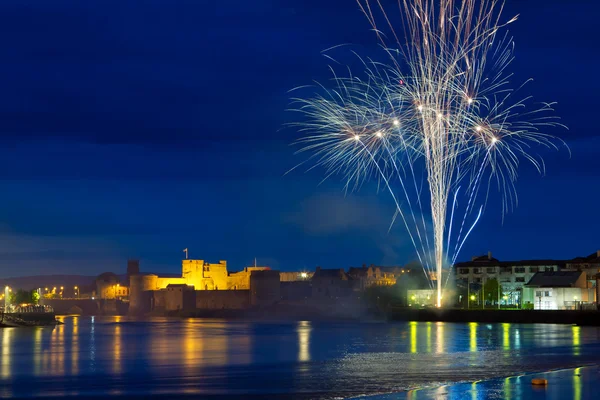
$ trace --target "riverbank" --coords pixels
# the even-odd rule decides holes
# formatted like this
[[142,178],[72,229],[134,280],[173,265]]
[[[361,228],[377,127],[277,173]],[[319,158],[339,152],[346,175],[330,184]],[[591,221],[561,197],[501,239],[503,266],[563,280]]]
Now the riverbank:
[[7,327],[15,327],[52,326],[58,323],[54,313],[42,313],[33,312],[29,313],[3,313],[0,324],[0,328]]
[[399,321],[446,322],[457,322],[464,323],[471,322],[494,323],[538,323],[561,324],[573,324],[583,326],[600,326],[600,312],[596,311],[574,311],[552,310],[473,310],[451,309],[421,309],[393,308],[388,311],[388,320]]
[[[542,372],[476,382],[463,382],[431,388],[414,389],[406,392],[357,397],[352,399],[373,400],[402,400],[414,398],[423,399],[486,399],[490,398],[501,399],[569,399],[580,400],[597,398],[597,389],[600,384],[600,369],[598,365]],[[547,386],[535,386],[530,382],[535,378],[547,379]]]

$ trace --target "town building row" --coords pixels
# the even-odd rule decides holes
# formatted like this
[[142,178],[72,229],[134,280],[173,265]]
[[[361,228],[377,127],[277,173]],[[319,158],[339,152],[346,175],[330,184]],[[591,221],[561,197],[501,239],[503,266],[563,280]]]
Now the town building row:
[[485,291],[486,283],[495,280],[499,283],[501,290],[495,299],[490,299],[488,295],[480,301],[502,305],[513,305],[522,308],[545,309],[569,309],[580,308],[596,303],[600,296],[597,280],[600,275],[600,250],[585,257],[578,257],[568,260],[552,260],[548,259],[536,260],[501,261],[493,257],[491,252],[484,256],[474,257],[468,262],[457,263],[452,270],[457,293],[467,293],[467,298],[472,296],[468,293]]

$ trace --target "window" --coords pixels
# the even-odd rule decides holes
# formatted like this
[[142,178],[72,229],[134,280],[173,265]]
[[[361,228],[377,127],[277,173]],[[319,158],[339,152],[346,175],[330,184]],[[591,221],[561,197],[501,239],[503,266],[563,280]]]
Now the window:
[[545,291],[544,294],[546,297],[551,297],[551,292],[549,291]]
[[514,270],[515,273],[525,273],[525,267],[515,267]]
[[486,271],[488,274],[491,273],[495,273],[495,268],[493,267],[488,267]]
[[515,280],[515,282],[525,282],[525,278],[523,277],[516,277]]
[[539,272],[539,268],[537,267],[530,267],[529,269],[530,273],[535,273]]
[[554,271],[554,268],[552,267],[545,267],[545,271],[548,272]]
[[479,268],[474,268],[473,271],[474,274],[479,274],[481,273],[481,269]]
[[465,275],[463,274],[467,274],[469,273],[469,269],[467,268],[461,268],[459,271],[459,273]]
[[477,283],[481,283],[481,278],[474,278],[474,282]]
[[510,267],[502,267],[501,270],[502,273],[510,273],[512,272],[512,268]]
[[536,291],[536,297],[542,297],[542,293],[544,292],[540,291]]

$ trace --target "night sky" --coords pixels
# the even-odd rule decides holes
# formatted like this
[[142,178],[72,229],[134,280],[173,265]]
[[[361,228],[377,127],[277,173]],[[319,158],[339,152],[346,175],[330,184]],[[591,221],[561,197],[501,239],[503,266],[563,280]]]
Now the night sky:
[[[93,275],[107,270],[124,271],[127,258],[140,258],[143,271],[178,272],[186,246],[192,259],[227,260],[232,271],[255,262],[284,270],[349,267],[372,263],[388,265],[405,264],[416,257],[400,224],[387,233],[394,210],[389,198],[368,186],[345,196],[342,183],[335,178],[320,185],[324,170],[286,172],[305,159],[294,154],[297,131],[283,126],[299,117],[287,111],[292,87],[329,80],[328,61],[320,52],[336,44],[351,43],[358,53],[377,54],[377,41],[354,0],[85,1],[5,0],[0,3],[0,153],[0,277],[66,273]],[[570,258],[600,249],[597,219],[600,202],[599,132],[593,121],[598,116],[599,62],[597,19],[600,3],[592,0],[510,0],[504,15],[506,20],[519,12],[520,20],[509,27],[516,43],[516,59],[512,66],[515,85],[532,76],[536,80],[526,88],[539,101],[558,101],[557,112],[569,129],[548,131],[565,139],[573,153],[544,151],[548,172],[542,178],[526,163],[520,171],[518,208],[502,221],[500,209],[489,207],[458,260],[491,251],[501,260],[532,258]]]

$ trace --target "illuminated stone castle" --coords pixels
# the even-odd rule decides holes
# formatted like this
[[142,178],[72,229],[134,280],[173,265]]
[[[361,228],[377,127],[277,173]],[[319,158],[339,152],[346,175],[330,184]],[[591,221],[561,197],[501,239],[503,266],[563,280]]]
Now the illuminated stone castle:
[[187,259],[182,261],[182,277],[163,277],[153,274],[138,274],[130,276],[130,309],[134,312],[147,309],[150,303],[152,309],[156,306],[155,302],[160,302],[161,294],[157,292],[166,293],[171,286],[171,292],[176,285],[182,290],[203,291],[250,291],[251,272],[270,270],[270,267],[248,267],[239,272],[229,273],[227,269],[227,262],[222,260],[218,263],[210,263],[203,260],[191,260]]

